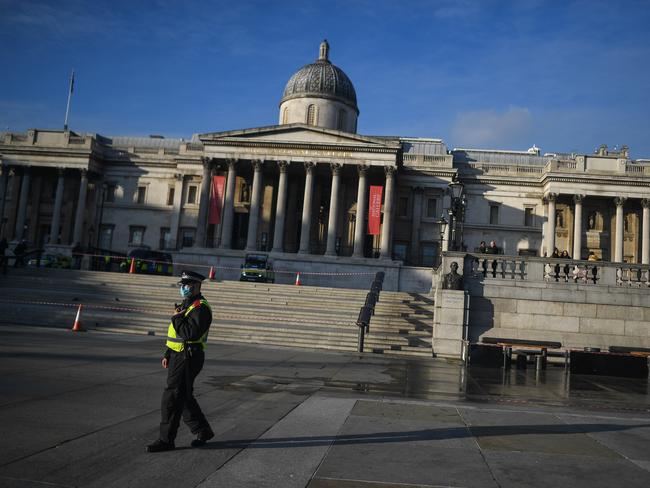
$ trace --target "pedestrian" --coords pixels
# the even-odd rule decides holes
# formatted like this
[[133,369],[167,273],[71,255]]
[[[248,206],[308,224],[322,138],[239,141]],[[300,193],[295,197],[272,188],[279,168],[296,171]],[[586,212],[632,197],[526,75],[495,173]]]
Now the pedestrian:
[[563,250],[565,251],[562,251],[560,258],[565,259],[571,259],[571,256],[569,254],[567,250]]
[[490,246],[487,248],[486,253],[489,254],[499,254],[499,250],[494,240],[493,239],[490,243]]
[[26,249],[26,241],[23,239],[16,245],[13,251],[15,258],[14,263],[14,267],[25,266],[24,257]]
[[182,271],[181,279],[178,283],[183,300],[181,304],[177,305],[168,328],[167,348],[162,359],[162,367],[168,370],[167,385],[162,395],[161,408],[161,418],[159,439],[146,447],[147,452],[161,452],[175,449],[175,440],[181,417],[196,437],[191,443],[191,447],[199,447],[215,436],[193,395],[193,382],[203,367],[204,355],[208,333],[212,318],[211,308],[201,293],[201,284],[205,277],[192,271]]
[[555,247],[553,253],[551,257],[554,258],[558,258],[560,257],[560,253],[557,247]]
[[486,254],[485,253],[487,252],[486,242],[485,241],[481,241],[478,249],[478,253]]

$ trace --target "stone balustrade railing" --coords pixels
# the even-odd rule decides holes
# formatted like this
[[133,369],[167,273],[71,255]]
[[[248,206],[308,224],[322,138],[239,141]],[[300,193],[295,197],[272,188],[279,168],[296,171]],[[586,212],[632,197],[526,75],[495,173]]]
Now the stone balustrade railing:
[[442,266],[437,273],[440,277],[447,272],[452,261],[457,262],[463,271],[463,277],[466,282],[490,280],[498,280],[555,283],[574,283],[592,286],[626,286],[650,288],[650,265],[564,259],[511,255],[501,255],[470,253],[448,252],[443,254]]

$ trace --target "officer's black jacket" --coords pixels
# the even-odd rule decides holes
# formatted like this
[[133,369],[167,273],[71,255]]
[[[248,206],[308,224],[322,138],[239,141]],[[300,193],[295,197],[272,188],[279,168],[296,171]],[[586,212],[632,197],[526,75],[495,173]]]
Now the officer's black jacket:
[[[212,314],[209,308],[202,304],[194,309],[185,317],[185,311],[196,301],[203,299],[205,298],[199,294],[184,300],[178,308],[179,312],[172,316],[171,321],[176,332],[177,337],[191,341],[195,341],[200,339],[210,327],[212,320]],[[169,357],[171,350],[167,348],[164,356]]]

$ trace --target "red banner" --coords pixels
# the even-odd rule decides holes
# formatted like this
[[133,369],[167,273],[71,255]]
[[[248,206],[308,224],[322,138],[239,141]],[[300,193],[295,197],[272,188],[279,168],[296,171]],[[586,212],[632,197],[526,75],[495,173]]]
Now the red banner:
[[221,213],[223,205],[225,181],[225,176],[213,176],[212,181],[210,199],[208,222],[210,224],[219,224],[221,220]]
[[381,211],[383,186],[371,186],[370,187],[369,207],[368,216],[368,235],[380,235]]

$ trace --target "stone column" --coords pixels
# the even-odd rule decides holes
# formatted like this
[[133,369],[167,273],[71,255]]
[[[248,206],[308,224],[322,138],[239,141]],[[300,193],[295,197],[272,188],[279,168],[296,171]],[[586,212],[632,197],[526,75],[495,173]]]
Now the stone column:
[[582,201],[585,195],[573,195],[574,203],[574,231],[573,252],[572,257],[577,260],[581,259],[582,237]]
[[194,245],[196,247],[205,247],[206,236],[210,194],[211,185],[212,165],[210,158],[202,157],[203,171],[199,207],[199,211],[197,220],[196,239]]
[[340,176],[342,165],[338,163],[331,163],[332,176],[331,193],[330,200],[326,250],[325,255],[330,256],[336,256],[336,238],[338,219],[340,181]]
[[642,264],[650,264],[650,199],[642,199],[641,202],[643,214],[642,215],[642,247],[641,260]]
[[357,168],[359,177],[358,186],[356,213],[353,257],[362,258],[364,257],[364,240],[366,233],[365,224],[367,209],[367,175],[368,165],[359,165]]
[[310,248],[310,238],[312,215],[313,182],[315,164],[311,162],[305,162],[305,169],[306,172],[303,203],[299,254],[309,254]]
[[381,232],[380,255],[380,259],[391,259],[391,254],[392,248],[391,244],[392,234],[392,230],[394,190],[394,175],[396,167],[385,167],[386,179],[386,184],[384,202],[383,222]]
[[178,248],[178,238],[180,218],[182,202],[184,175],[177,173],[175,177],[174,195],[172,212],[170,224],[170,247],[174,250]]
[[[54,203],[50,233],[49,244],[54,245],[58,244],[58,238],[60,231],[60,225],[61,211],[63,199],[64,187],[64,168],[58,168],[58,177]],[[99,232],[102,229],[98,229]]]
[[616,206],[616,218],[615,249],[614,262],[622,262],[623,260],[624,227],[624,205],[627,198],[621,197],[617,197],[613,200]]
[[0,237],[4,236],[3,235],[3,225],[5,205],[6,197],[6,193],[8,185],[9,175],[9,170],[7,166],[0,164],[1,177],[0,178]]
[[81,242],[84,220],[86,197],[88,182],[88,177],[86,168],[79,171],[81,173],[79,194],[75,216],[72,244],[74,245],[82,243]]
[[257,235],[259,216],[262,185],[262,177],[263,163],[261,160],[257,160],[252,162],[254,169],[253,184],[249,217],[248,233],[247,237],[246,250],[251,251],[257,250]]
[[220,248],[225,249],[231,249],[234,211],[234,198],[236,174],[236,160],[228,160],[228,173],[226,185],[226,190],[224,199],[223,218],[221,234],[221,243]]
[[26,215],[31,175],[31,168],[26,166],[23,170],[17,216],[15,226],[15,239],[20,240],[24,238],[24,230]]
[[275,225],[272,252],[284,252],[283,242],[286,213],[287,189],[288,168],[289,164],[287,161],[280,161],[278,164],[280,173],[278,187],[278,194],[276,208]]
[[556,210],[556,202],[557,194],[553,193],[549,193],[546,197],[548,205],[547,231],[546,240],[547,245],[546,248],[547,256],[551,257],[554,251],[555,247],[555,238]]
[[419,265],[420,261],[419,259],[420,243],[420,233],[422,210],[423,187],[416,187],[412,189],[413,193],[412,225],[411,238],[411,251],[410,249],[411,264],[415,265]]

